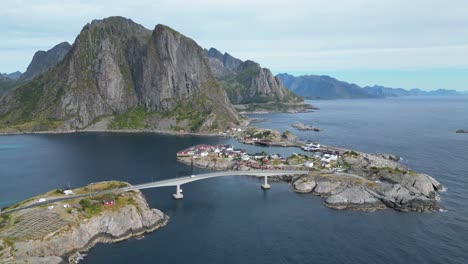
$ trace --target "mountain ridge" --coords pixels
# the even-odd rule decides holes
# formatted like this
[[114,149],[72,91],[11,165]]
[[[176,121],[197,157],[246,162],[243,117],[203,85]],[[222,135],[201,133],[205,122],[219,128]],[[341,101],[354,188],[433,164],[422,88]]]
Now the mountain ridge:
[[285,73],[281,73],[276,76],[293,92],[308,99],[353,99],[376,98],[380,98],[406,96],[435,96],[458,95],[462,94],[454,90],[439,89],[432,91],[424,91],[420,89],[414,89],[408,90],[401,88],[391,88],[378,85],[362,87],[356,84],[345,82],[326,75],[307,75],[295,76]]

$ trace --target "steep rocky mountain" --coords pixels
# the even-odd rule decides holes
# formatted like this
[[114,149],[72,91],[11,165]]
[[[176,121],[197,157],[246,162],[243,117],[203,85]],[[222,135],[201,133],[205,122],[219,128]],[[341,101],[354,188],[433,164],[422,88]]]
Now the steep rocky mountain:
[[349,99],[356,98],[369,98],[373,97],[356,84],[352,84],[338,80],[328,76],[311,75],[307,75],[295,77],[286,73],[281,74],[276,75],[284,84],[287,87],[293,92],[298,95],[310,99],[334,99],[345,98]]
[[29,82],[20,86],[0,100],[0,126],[4,129],[31,130],[60,129],[82,129],[106,121],[102,128],[123,129],[149,129],[199,131],[206,131],[225,127],[230,124],[239,122],[237,114],[230,103],[226,94],[214,76],[203,50],[195,41],[164,25],[157,25],[153,31],[122,17],[112,17],[101,20],[95,20],[85,26],[77,37],[69,52],[61,62]]
[[408,90],[401,88],[391,88],[377,85],[362,87],[327,76],[311,75],[295,76],[285,73],[276,75],[292,92],[309,99],[346,99],[369,98],[380,98],[406,96],[439,96],[460,95],[460,93],[454,90],[449,90],[441,89],[433,91],[423,91],[419,89],[414,89]]
[[33,58],[27,69],[25,73],[24,73],[19,77],[19,81],[28,81],[39,75],[39,74],[52,67],[55,66],[63,60],[65,56],[71,49],[71,45],[67,42],[62,42],[51,49],[47,51],[41,51],[43,50],[38,51],[34,54]]
[[303,99],[290,92],[282,83],[279,79],[274,76],[269,69],[263,68],[257,63],[249,60],[242,61],[233,57],[227,53],[223,54],[214,48],[205,51],[209,59],[212,70],[218,79],[223,85],[229,97],[231,103],[236,104],[265,103],[271,103],[290,104],[301,103]]

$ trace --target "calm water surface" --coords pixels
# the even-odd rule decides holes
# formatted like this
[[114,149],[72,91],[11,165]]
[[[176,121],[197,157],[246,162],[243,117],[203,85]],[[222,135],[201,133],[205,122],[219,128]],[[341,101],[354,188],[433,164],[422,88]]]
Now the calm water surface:
[[[271,190],[261,191],[259,179],[244,177],[223,177],[184,185],[184,199],[179,201],[171,199],[173,188],[152,189],[143,191],[151,206],[160,209],[171,217],[169,225],[139,240],[133,239],[115,244],[95,246],[82,263],[351,263],[466,263],[468,259],[468,134],[454,134],[456,129],[468,129],[468,98],[456,98],[405,98],[378,100],[355,100],[313,101],[321,110],[313,113],[299,114],[273,114],[260,116],[269,120],[257,126],[293,131],[306,139],[369,152],[387,152],[402,156],[405,163],[414,169],[432,175],[446,186],[447,191],[441,194],[441,204],[447,211],[434,213],[400,213],[390,210],[369,213],[337,211],[324,207],[322,198],[311,195],[294,193],[287,184],[273,183]],[[229,139],[220,138],[182,137],[145,134],[105,134],[10,136],[0,136],[0,206],[4,206],[48,190],[69,185],[76,187],[92,182],[115,179],[138,183],[188,175],[204,171],[177,163],[175,153],[182,148],[195,144],[236,143]],[[296,131],[289,126],[294,120],[325,129],[320,133]],[[288,154],[299,150],[292,149],[272,148],[267,150]],[[260,150],[249,146],[250,151]]]

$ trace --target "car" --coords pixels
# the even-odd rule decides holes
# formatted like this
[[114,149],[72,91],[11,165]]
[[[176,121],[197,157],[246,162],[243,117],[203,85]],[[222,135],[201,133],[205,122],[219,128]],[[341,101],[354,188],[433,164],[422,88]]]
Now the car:
[[197,177],[194,175],[189,176],[192,178]]

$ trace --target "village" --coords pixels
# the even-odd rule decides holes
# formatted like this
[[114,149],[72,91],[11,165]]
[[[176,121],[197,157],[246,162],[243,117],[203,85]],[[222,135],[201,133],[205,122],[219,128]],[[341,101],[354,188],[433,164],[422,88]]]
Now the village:
[[204,144],[193,146],[178,152],[177,157],[180,162],[198,167],[220,170],[248,170],[252,169],[273,170],[288,170],[301,169],[320,170],[345,171],[345,163],[340,160],[340,153],[336,151],[335,152],[324,149],[320,149],[320,144],[314,143],[308,143],[301,149],[309,151],[314,151],[312,155],[307,155],[298,153],[294,153],[288,157],[283,157],[279,154],[274,153],[268,154],[265,151],[251,154],[247,153],[245,149],[237,148],[228,144],[224,144],[213,146]]

